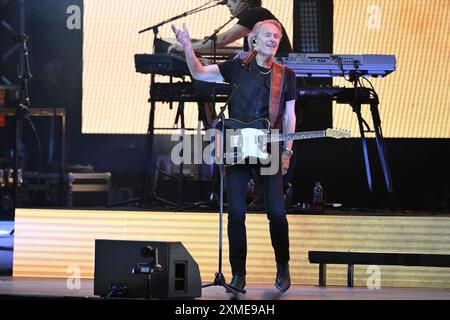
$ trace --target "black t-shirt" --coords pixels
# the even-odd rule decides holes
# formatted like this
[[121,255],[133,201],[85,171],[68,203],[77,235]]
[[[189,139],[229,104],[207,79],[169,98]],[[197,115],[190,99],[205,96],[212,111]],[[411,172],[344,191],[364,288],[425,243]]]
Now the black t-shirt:
[[[242,66],[243,60],[238,58],[229,60],[219,64],[219,69],[226,82],[232,84],[234,88],[229,105],[229,117],[245,122],[250,122],[260,118],[270,119],[269,115],[271,70],[258,66],[255,58],[250,65],[250,71],[246,71]],[[280,101],[280,107],[283,112],[286,102],[292,100],[296,100],[296,80],[294,72],[287,67],[285,71],[281,98]]]
[[[252,7],[242,13],[238,17],[239,21],[236,23],[250,30],[252,30],[256,23],[266,20],[273,19],[278,20],[270,11],[262,7]],[[285,55],[289,53],[293,52],[291,44],[286,32],[283,26],[282,27],[283,35],[276,55]],[[244,51],[248,51],[247,39],[245,36],[244,41]]]

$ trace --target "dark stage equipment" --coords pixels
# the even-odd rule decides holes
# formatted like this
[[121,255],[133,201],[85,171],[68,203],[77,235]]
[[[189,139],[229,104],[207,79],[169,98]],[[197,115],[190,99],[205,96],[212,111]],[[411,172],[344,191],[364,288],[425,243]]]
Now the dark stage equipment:
[[198,265],[181,242],[133,241],[111,240],[95,240],[95,249],[94,294],[105,297],[142,298],[167,298],[171,299],[182,298],[193,298],[201,296],[201,279]]
[[[333,0],[295,0],[293,17],[294,25],[293,46],[296,53],[333,53]],[[320,130],[332,127],[332,105],[331,101],[318,101],[313,104],[299,99],[296,104],[298,128],[301,131]],[[298,87],[324,87],[332,85],[332,80],[323,78],[298,78]]]

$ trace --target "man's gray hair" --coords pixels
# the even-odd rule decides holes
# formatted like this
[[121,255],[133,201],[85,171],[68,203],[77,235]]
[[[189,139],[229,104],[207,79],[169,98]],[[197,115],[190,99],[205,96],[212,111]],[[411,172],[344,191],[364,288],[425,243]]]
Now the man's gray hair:
[[253,47],[254,49],[253,43],[256,38],[261,27],[267,24],[271,24],[278,28],[279,31],[282,38],[282,27],[280,23],[276,20],[274,19],[270,19],[268,20],[264,20],[259,22],[255,24],[252,30],[247,37],[248,41],[249,50],[253,52]]

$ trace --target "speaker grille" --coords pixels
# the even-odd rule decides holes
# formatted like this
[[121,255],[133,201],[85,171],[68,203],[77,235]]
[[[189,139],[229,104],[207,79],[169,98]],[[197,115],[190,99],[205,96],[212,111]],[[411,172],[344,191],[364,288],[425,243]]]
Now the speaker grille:
[[299,11],[300,33],[300,40],[301,38],[300,46],[301,52],[308,53],[315,53],[320,52],[320,43],[318,11],[318,7],[315,1],[300,1],[299,4]]

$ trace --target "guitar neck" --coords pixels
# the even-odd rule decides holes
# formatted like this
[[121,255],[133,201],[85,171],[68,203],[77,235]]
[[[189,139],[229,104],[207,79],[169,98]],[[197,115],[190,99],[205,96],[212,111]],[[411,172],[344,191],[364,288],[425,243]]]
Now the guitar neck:
[[302,140],[309,139],[322,138],[326,137],[326,131],[324,130],[319,130],[317,131],[298,132],[287,134],[279,134],[269,135],[267,138],[267,142],[279,142],[293,140]]

